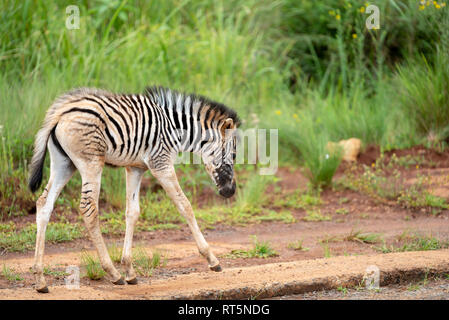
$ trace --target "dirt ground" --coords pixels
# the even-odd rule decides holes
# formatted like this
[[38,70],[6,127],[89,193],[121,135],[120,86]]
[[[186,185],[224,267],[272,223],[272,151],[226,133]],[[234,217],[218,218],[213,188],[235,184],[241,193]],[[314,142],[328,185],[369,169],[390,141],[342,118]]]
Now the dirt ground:
[[445,279],[432,279],[424,283],[420,282],[416,283],[390,285],[379,289],[380,290],[359,290],[350,288],[346,290],[327,290],[318,291],[297,295],[290,295],[274,298],[272,299],[287,300],[449,300],[449,280]]
[[[137,285],[115,286],[105,282],[87,283],[82,283],[79,289],[70,290],[62,284],[52,285],[48,294],[39,294],[29,287],[13,288],[0,290],[0,299],[258,299],[327,290],[338,288],[358,288],[365,291],[364,284],[364,278],[371,273],[366,271],[374,265],[379,271],[378,283],[382,289],[387,285],[416,282],[416,279],[422,279],[426,284],[429,279],[444,279],[447,283],[447,272],[449,268],[449,249],[418,252],[401,252],[395,253],[353,256],[342,256],[327,258],[272,263],[241,267],[235,267],[227,268],[218,274],[210,271],[195,272],[191,271],[184,274],[178,274],[167,277],[157,277],[150,279],[138,279],[143,281]],[[21,264],[28,264],[25,259]]]
[[[225,271],[217,274],[209,271],[205,260],[199,255],[188,228],[183,226],[178,230],[162,230],[138,233],[134,245],[141,245],[152,252],[157,251],[162,254],[165,264],[154,270],[152,277],[139,277],[139,286],[114,286],[106,279],[94,281],[82,276],[80,290],[68,292],[64,287],[64,276],[46,275],[50,295],[40,295],[31,290],[34,280],[30,271],[33,260],[33,252],[19,253],[4,253],[0,255],[0,265],[11,267],[23,277],[23,281],[10,281],[0,276],[0,299],[38,299],[42,298],[59,299],[136,299],[177,297],[176,290],[180,296],[185,295],[185,281],[214,281],[218,288],[210,294],[211,298],[220,298],[215,294],[228,286],[240,272],[257,280],[259,272],[274,272],[278,277],[307,282],[306,268],[293,274],[285,263],[314,263],[325,264],[333,259],[346,259],[343,265],[349,264],[352,258],[357,258],[360,268],[365,266],[363,258],[383,259],[390,254],[381,253],[381,247],[401,246],[407,234],[418,234],[431,237],[443,242],[449,241],[449,210],[443,210],[437,214],[430,214],[428,210],[405,208],[393,201],[380,201],[365,194],[347,189],[339,188],[324,190],[321,197],[323,203],[320,207],[321,212],[332,217],[332,221],[307,222],[303,220],[306,213],[304,209],[291,209],[296,223],[264,222],[243,226],[231,226],[220,224],[213,229],[204,230],[204,234]],[[375,293],[358,291],[352,288],[314,292],[310,286],[310,292],[299,295],[283,295],[284,299],[402,299],[425,298],[448,299],[448,279],[444,277],[445,270],[449,275],[449,264],[448,250],[442,250],[438,257],[440,278],[436,280],[431,279],[419,288],[408,289],[411,282],[398,285],[390,285]],[[423,156],[427,162],[401,170],[404,183],[412,185],[419,174],[431,177],[429,191],[449,201],[449,153],[442,154],[422,148],[415,148],[404,152],[395,152],[399,155]],[[63,270],[70,265],[80,265],[81,250],[94,250],[88,239],[80,239],[71,242],[59,244],[46,244],[45,265],[55,270]],[[278,256],[267,258],[233,258],[228,255],[233,250],[251,248],[251,235],[256,235],[260,241],[269,241]],[[307,180],[300,171],[281,168],[278,173],[283,190],[287,192],[295,189],[300,185],[306,185]],[[356,230],[366,233],[380,234],[384,242],[370,243],[343,239]],[[421,266],[426,267],[426,250],[400,259],[400,265],[413,267],[420,258],[424,259]],[[378,148],[369,148],[359,159],[359,163],[371,166],[379,156]],[[124,237],[106,236],[107,243],[121,245]],[[296,250],[289,248],[289,244],[302,239],[305,250]],[[277,263],[285,267],[284,274],[272,270]],[[344,163],[337,172],[336,179],[343,176],[346,168]],[[23,218],[23,223],[35,217],[31,215]],[[335,213],[339,209],[344,209],[344,214]],[[386,162],[393,153],[386,153]],[[269,269],[250,269],[265,266]],[[328,276],[334,271],[328,270]],[[236,294],[236,298],[245,298]]]

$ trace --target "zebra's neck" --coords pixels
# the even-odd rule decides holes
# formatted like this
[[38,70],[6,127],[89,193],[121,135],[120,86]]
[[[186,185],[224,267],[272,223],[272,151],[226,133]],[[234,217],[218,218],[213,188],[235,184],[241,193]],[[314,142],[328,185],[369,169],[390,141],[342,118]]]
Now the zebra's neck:
[[218,139],[220,123],[229,116],[225,111],[228,111],[227,107],[201,96],[184,94],[164,88],[153,88],[147,89],[146,94],[152,105],[156,106],[163,114],[163,119],[160,120],[162,125],[160,127],[165,135],[171,137],[172,141],[176,143],[176,152],[189,152],[200,153],[206,141],[212,136]]

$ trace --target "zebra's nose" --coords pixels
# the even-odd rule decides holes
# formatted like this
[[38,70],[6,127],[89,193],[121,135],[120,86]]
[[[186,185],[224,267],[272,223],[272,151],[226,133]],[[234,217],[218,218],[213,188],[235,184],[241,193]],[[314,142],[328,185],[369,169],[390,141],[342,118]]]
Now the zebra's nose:
[[235,192],[236,186],[235,181],[230,182],[232,183],[227,184],[223,187],[219,189],[219,194],[224,197],[227,198],[229,198],[233,196]]

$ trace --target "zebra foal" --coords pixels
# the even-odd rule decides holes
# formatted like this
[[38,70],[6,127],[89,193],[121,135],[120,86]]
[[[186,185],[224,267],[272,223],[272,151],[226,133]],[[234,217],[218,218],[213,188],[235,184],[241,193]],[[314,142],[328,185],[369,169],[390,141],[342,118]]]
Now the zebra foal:
[[[43,261],[46,228],[58,195],[77,169],[81,174],[82,184],[80,210],[89,235],[97,250],[102,266],[111,278],[113,283],[118,285],[138,283],[132,264],[132,243],[134,227],[140,214],[139,201],[140,182],[144,173],[148,168],[175,204],[180,214],[185,217],[201,255],[206,257],[210,270],[221,271],[219,262],[210,249],[198,226],[190,203],[184,194],[178,182],[174,168],[174,163],[178,152],[192,152],[201,154],[206,170],[223,197],[230,197],[235,193],[234,164],[236,148],[235,130],[239,123],[237,114],[225,106],[201,96],[181,93],[160,87],[146,88],[144,94],[116,94],[96,89],[84,88],[71,91],[57,98],[47,112],[43,126],[36,135],[34,152],[30,167],[29,187],[34,193],[41,184],[43,167],[47,148],[50,154],[50,177],[47,185],[36,203],[36,219],[37,229],[34,270],[37,292],[49,292],[43,273]],[[124,279],[113,265],[100,231],[98,212],[98,205],[102,170],[105,164],[126,168],[126,232],[121,260],[126,272]]]

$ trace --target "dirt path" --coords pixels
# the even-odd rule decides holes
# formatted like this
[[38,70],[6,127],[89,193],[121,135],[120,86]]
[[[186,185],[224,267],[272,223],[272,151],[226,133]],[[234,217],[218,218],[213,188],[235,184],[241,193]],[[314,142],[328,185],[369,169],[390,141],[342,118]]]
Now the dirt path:
[[69,290],[61,285],[51,287],[51,293],[44,295],[39,295],[31,288],[6,289],[0,290],[0,299],[7,299],[122,299],[246,299],[263,298],[321,290],[327,290],[339,287],[352,287],[360,284],[368,266],[375,265],[380,269],[380,285],[384,286],[422,277],[426,275],[441,275],[449,272],[449,250],[438,250],[439,251],[393,253],[381,255],[353,256],[343,256],[325,259],[320,259],[268,264],[246,267],[229,268],[220,273],[204,272],[179,275],[166,279],[158,279],[135,286],[114,286],[103,284],[87,286],[82,286],[77,290]]
[[342,288],[330,290],[310,292],[296,295],[288,295],[280,297],[270,298],[274,300],[449,300],[449,278],[446,277],[442,279],[428,279],[417,282],[391,285],[384,287],[382,287],[378,290],[369,290],[357,288]]
[[[204,234],[224,269],[223,273],[209,273],[205,260],[200,256],[187,226],[181,224],[179,229],[140,232],[135,235],[135,246],[143,247],[149,252],[159,252],[165,261],[164,265],[154,270],[151,277],[139,276],[139,286],[114,286],[106,279],[96,281],[88,280],[81,268],[81,289],[69,291],[64,287],[64,276],[60,274],[69,265],[81,265],[81,252],[85,250],[93,252],[92,243],[85,238],[64,243],[47,245],[44,264],[50,271],[46,277],[51,293],[47,295],[36,295],[32,287],[34,281],[30,268],[33,263],[33,252],[20,253],[0,252],[0,268],[8,267],[18,274],[21,280],[8,280],[0,274],[0,299],[119,299],[198,298],[257,298],[301,294],[303,296],[287,296],[293,299],[320,298],[322,293],[328,293],[330,298],[341,296],[341,292],[328,291],[340,287],[358,285],[368,265],[374,264],[380,267],[383,285],[390,285],[408,279],[420,280],[426,273],[449,274],[449,255],[447,250],[397,253],[381,253],[399,249],[416,236],[434,244],[444,243],[446,248],[449,240],[449,210],[442,210],[437,213],[430,210],[405,208],[394,201],[379,201],[362,193],[343,188],[323,190],[320,199],[322,203],[314,209],[332,220],[312,222],[304,221],[308,210],[288,208],[294,222],[288,223],[269,221],[242,226],[216,225],[214,230],[204,229]],[[413,184],[419,173],[428,174],[430,178],[431,192],[448,199],[449,170],[446,157],[443,168],[438,154],[433,156],[440,167],[424,166],[401,170],[405,185]],[[251,249],[253,234],[261,242],[268,242],[278,255],[264,259],[256,258],[249,259],[230,257],[229,252],[238,249]],[[305,186],[307,181],[299,171],[292,172],[284,168],[279,173],[283,192],[293,192],[300,185]],[[377,234],[379,239],[373,243],[367,243],[350,237],[357,232],[370,235]],[[106,242],[121,247],[124,236],[106,235]],[[16,218],[18,226],[34,221],[34,215]],[[303,250],[295,250],[288,246],[301,240]],[[379,155],[365,159],[369,167]],[[324,290],[316,295],[313,290]]]
[[[426,215],[410,220],[403,219],[402,214],[382,216],[371,215],[370,219],[362,219],[352,216],[345,217],[346,221],[300,222],[289,224],[270,222],[241,227],[224,227],[205,231],[205,235],[215,254],[219,257],[223,267],[246,266],[257,264],[303,260],[320,258],[324,257],[323,241],[327,244],[331,256],[369,254],[379,253],[378,249],[382,244],[365,244],[358,242],[344,241],[338,240],[350,234],[353,230],[361,230],[365,233],[378,233],[387,245],[394,245],[402,235],[418,233],[424,235],[430,235],[443,241],[449,240],[449,214],[445,213],[437,217]],[[166,237],[162,243],[156,239],[147,240],[141,239],[136,241],[135,246],[142,246],[149,252],[159,251],[166,260],[166,270],[206,271],[207,267],[204,259],[200,256],[187,228],[172,234],[171,239]],[[86,238],[69,244],[51,244],[47,245],[44,263],[48,266],[57,266],[80,265],[81,261],[81,249],[94,253],[92,245]],[[279,256],[263,259],[231,259],[224,256],[233,250],[240,249],[248,249],[252,245],[250,235],[256,235],[260,241],[268,241]],[[0,264],[5,264],[20,273],[27,273],[32,265],[34,252],[30,251],[26,253],[8,253],[0,257]],[[307,251],[292,250],[288,248],[288,244],[299,239],[303,239],[303,246]],[[114,240],[110,239],[106,242],[120,246],[122,239]],[[4,287],[0,282],[0,289]],[[185,235],[180,238],[179,234]]]
[[[33,278],[30,271],[33,261],[33,253],[21,254],[9,254],[0,258],[2,263],[13,269],[24,277],[24,281],[16,282],[0,281],[0,299],[157,299],[180,298],[237,298],[244,299],[269,297],[356,285],[362,278],[367,266],[375,263],[381,270],[383,285],[395,283],[401,280],[422,277],[426,271],[440,274],[449,273],[449,250],[435,251],[381,254],[374,248],[378,245],[370,245],[346,241],[329,241],[328,246],[332,257],[323,259],[324,249],[320,242],[323,238],[334,239],[345,236],[357,227],[365,232],[381,232],[387,244],[393,244],[407,230],[418,230],[422,234],[430,234],[441,239],[449,239],[449,219],[444,215],[437,217],[423,216],[410,220],[404,220],[401,216],[389,215],[382,219],[361,220],[352,218],[340,223],[330,222],[300,222],[291,224],[275,223],[267,223],[235,228],[222,228],[207,231],[207,237],[225,270],[221,273],[208,272],[206,263],[199,254],[193,241],[183,239],[174,233],[175,239],[169,242],[159,243],[145,248],[150,252],[159,251],[166,260],[166,266],[156,270],[151,278],[139,277],[139,285],[119,287],[111,285],[108,280],[94,281],[83,278],[81,282],[81,289],[68,291],[64,286],[64,277],[46,276],[51,293],[47,295],[37,295],[32,288]],[[280,256],[264,259],[232,259],[225,256],[232,250],[250,248],[250,234],[256,234],[260,240],[269,241]],[[45,258],[45,265],[62,270],[69,265],[80,265],[81,251],[74,244],[69,248],[51,244]],[[286,248],[289,242],[302,238],[309,251],[299,251]],[[141,240],[141,244],[149,242]]]

